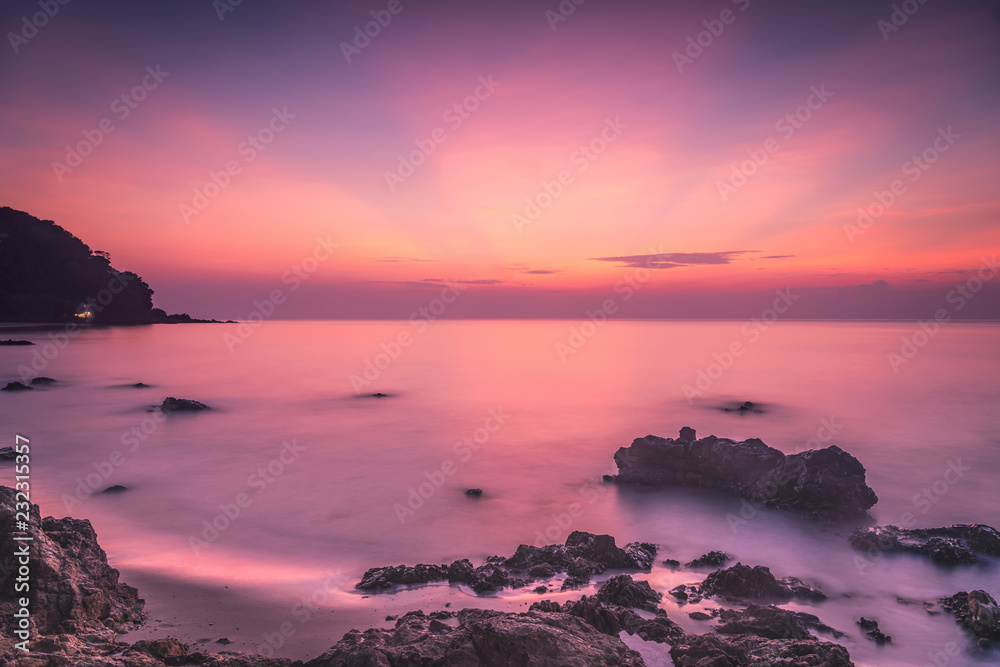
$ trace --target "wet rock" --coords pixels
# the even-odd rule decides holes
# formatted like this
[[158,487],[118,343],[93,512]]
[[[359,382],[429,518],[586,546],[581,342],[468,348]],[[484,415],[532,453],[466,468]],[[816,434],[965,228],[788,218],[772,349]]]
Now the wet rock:
[[562,584],[560,590],[562,591],[579,589],[589,585],[589,577],[580,577],[570,576],[565,579]]
[[673,569],[677,569],[681,565],[679,561],[674,559],[664,559],[661,564],[666,567]]
[[0,460],[15,460],[18,454],[13,447],[6,447],[0,448]]
[[413,585],[424,584],[436,581],[449,580],[449,567],[442,565],[433,565],[419,564],[412,567],[401,565],[393,567],[378,567],[367,570],[362,579],[354,588],[361,590],[380,590],[389,589],[399,585]]
[[190,399],[180,399],[173,397],[166,397],[159,407],[165,413],[202,411],[211,409],[206,405],[198,401]]
[[740,442],[712,436],[694,440],[689,429],[683,437],[675,439],[650,436],[634,440],[631,446],[620,448],[614,456],[620,473],[614,478],[618,483],[659,486],[680,486],[712,489],[748,499],[756,506],[797,511],[815,519],[834,520],[865,517],[867,510],[875,504],[877,497],[865,481],[865,469],[857,459],[835,446],[787,456],[756,438]]
[[[119,582],[119,572],[108,564],[106,554],[98,544],[96,533],[88,520],[41,518],[38,505],[31,505],[30,514],[33,537],[32,550],[31,611],[38,634],[86,632],[105,634],[128,631],[144,620],[143,601],[139,599],[137,589]],[[13,555],[22,543],[14,540],[16,492],[8,487],[0,488],[0,552]],[[13,603],[15,599],[14,580],[15,571],[1,571],[0,576],[0,603]]]
[[582,619],[599,631],[610,636],[617,636],[622,630],[622,624],[614,610],[609,608],[596,597],[583,596],[579,601],[567,601],[560,611]]
[[620,574],[611,578],[602,585],[597,593],[597,598],[604,603],[655,611],[662,599],[662,594],[652,589],[647,581],[634,581],[629,574]]
[[738,563],[728,569],[718,570],[708,575],[701,585],[699,591],[702,596],[715,596],[737,600],[788,600],[794,597],[817,600],[826,598],[819,589],[808,586],[799,580],[791,577],[778,580],[765,565],[752,567]]
[[381,392],[376,392],[371,395],[372,397],[377,398],[381,398],[388,397],[388,395]]
[[800,612],[796,612],[769,605],[751,605],[742,610],[723,609],[718,612],[719,624],[715,630],[721,634],[730,635],[749,634],[768,639],[804,639],[812,637],[810,629],[828,633],[837,638],[844,636],[843,632],[838,631],[822,623],[816,615]]
[[700,621],[709,620],[713,617],[709,614],[701,611],[696,611],[688,613],[689,618]]
[[719,406],[718,408],[724,412],[734,412],[742,415],[745,414],[763,414],[764,411],[761,406],[750,401],[746,401],[741,403],[729,404]]
[[528,573],[531,577],[548,579],[553,577],[557,573],[554,567],[548,563],[541,563],[530,568]]
[[883,633],[880,629],[877,621],[868,619],[862,617],[857,621],[857,625],[865,631],[866,637],[874,641],[879,645],[883,645],[892,641],[892,637]]
[[33,390],[33,387],[26,385],[21,382],[17,381],[13,381],[6,384],[0,391],[9,391],[13,392]]
[[696,585],[679,585],[668,591],[669,594],[675,598],[681,603],[696,603],[701,601],[704,597],[701,593],[700,587]]
[[129,490],[129,487],[120,484],[116,484],[109,487],[103,490],[102,493],[118,493],[123,492]]
[[959,524],[948,527],[923,529],[906,529],[891,525],[857,529],[848,540],[854,548],[865,552],[884,553],[911,553],[925,556],[938,563],[948,565],[976,563],[981,555],[1000,556],[1000,531],[983,524]]
[[130,385],[134,388],[148,388],[151,386],[142,382],[138,382],[132,385]]
[[561,611],[560,605],[557,601],[551,600],[540,600],[542,601],[535,602],[529,607],[529,611],[559,612]]
[[509,574],[501,565],[493,563],[487,563],[474,570],[471,580],[469,584],[476,593],[482,593],[498,591],[509,585],[511,582]]
[[471,496],[480,496],[483,494],[483,490],[479,488],[472,488],[465,491],[466,495]]
[[448,568],[448,581],[451,583],[471,583],[475,569],[472,564],[468,559],[461,559],[453,562]]
[[535,611],[518,614],[484,610],[467,609],[458,613],[459,625],[440,635],[432,633],[428,619],[417,611],[402,617],[394,630],[370,629],[363,632],[352,630],[338,643],[319,657],[307,663],[305,667],[417,665],[421,664],[474,665],[485,667],[560,665],[600,665],[638,667],[644,664],[639,654],[625,646],[620,639],[604,634],[588,623],[570,614]]
[[4,340],[0,340],[0,346],[26,346],[35,345],[35,343],[25,340],[21,340],[8,339]]
[[995,599],[988,593],[982,590],[974,590],[970,592],[960,592],[950,597],[943,598],[939,600],[943,608],[954,615],[957,623],[971,632],[978,638],[995,641],[1000,641],[1000,607]]
[[48,385],[55,384],[56,380],[50,377],[40,376],[32,379],[30,382],[31,385]]
[[711,551],[692,561],[688,562],[685,566],[689,568],[708,567],[720,567],[732,559],[732,556],[724,552],[718,551]]

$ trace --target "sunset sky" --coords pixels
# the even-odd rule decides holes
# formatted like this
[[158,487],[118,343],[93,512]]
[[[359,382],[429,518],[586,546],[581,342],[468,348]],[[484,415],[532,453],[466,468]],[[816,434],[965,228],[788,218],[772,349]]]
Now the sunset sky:
[[[137,272],[156,290],[156,306],[204,317],[243,318],[276,288],[288,296],[279,317],[405,318],[455,280],[463,294],[448,315],[455,317],[579,317],[608,298],[617,299],[623,317],[745,317],[761,311],[781,288],[799,293],[795,317],[931,317],[950,291],[1000,250],[1000,114],[1000,2],[979,0],[817,2],[709,1],[674,2],[389,0],[279,3],[254,0],[184,0],[167,3],[16,1],[0,7],[0,203],[58,223],[96,249],[108,251],[116,267]],[[997,318],[999,274],[961,315]],[[875,214],[858,227],[859,207]]]

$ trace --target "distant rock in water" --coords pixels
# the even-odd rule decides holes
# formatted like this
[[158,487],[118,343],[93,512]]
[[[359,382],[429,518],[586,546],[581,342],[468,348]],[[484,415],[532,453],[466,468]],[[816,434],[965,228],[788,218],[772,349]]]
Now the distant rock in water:
[[483,490],[479,488],[472,488],[465,491],[466,495],[471,496],[475,496],[477,497],[483,495]]
[[33,378],[30,382],[31,385],[48,385],[55,384],[56,380],[52,378],[43,376],[38,376],[40,377]]
[[208,406],[198,401],[189,399],[180,399],[172,397],[167,397],[159,407],[165,413],[202,411],[211,409]]
[[762,404],[746,401],[741,403],[729,404],[719,406],[719,409],[724,412],[729,412],[741,414],[763,414],[764,410]]
[[1000,556],[1000,531],[983,524],[960,524],[949,527],[922,529],[906,529],[891,525],[883,527],[878,526],[858,529],[849,538],[850,544],[855,548],[877,558],[884,553],[907,553],[923,555],[940,564],[951,565],[977,563],[980,559],[977,555]]
[[8,339],[4,340],[0,340],[0,346],[25,346],[36,345],[32,342],[27,340],[21,340]]
[[868,619],[861,617],[857,622],[858,627],[865,631],[866,637],[874,641],[879,645],[883,645],[892,642],[892,637],[883,633],[880,629],[877,621]]
[[120,484],[116,484],[109,487],[105,489],[102,493],[118,493],[123,492],[129,490],[129,487]]
[[148,388],[151,386],[142,382],[138,382],[129,386],[136,388]]
[[819,588],[807,585],[795,577],[776,578],[766,566],[751,567],[738,562],[730,568],[713,572],[699,584],[677,586],[669,591],[672,596],[685,603],[698,603],[706,597],[715,597],[742,602],[757,601],[786,601],[796,598],[816,601],[826,599],[825,595]]
[[17,456],[17,452],[15,451],[13,447],[6,447],[0,448],[0,460],[15,460]]
[[21,382],[17,381],[13,381],[6,384],[0,391],[23,391],[32,390],[33,387],[26,385]]
[[694,429],[685,427],[677,439],[648,436],[634,440],[630,447],[622,447],[614,455],[620,473],[612,478],[618,483],[657,486],[676,486],[712,489],[747,499],[753,506],[799,511],[814,519],[837,520],[862,518],[877,501],[876,493],[865,483],[865,468],[857,459],[835,446],[787,456],[756,438],[740,442],[713,436],[697,439]]
[[598,591],[597,598],[607,604],[614,604],[622,606],[643,609],[650,611],[656,611],[662,598],[662,594],[652,589],[648,581],[634,581],[629,574],[621,574],[613,577],[604,583]]
[[712,551],[703,555],[698,558],[687,563],[685,567],[691,568],[706,567],[720,567],[732,559],[732,556],[724,552],[718,551]]

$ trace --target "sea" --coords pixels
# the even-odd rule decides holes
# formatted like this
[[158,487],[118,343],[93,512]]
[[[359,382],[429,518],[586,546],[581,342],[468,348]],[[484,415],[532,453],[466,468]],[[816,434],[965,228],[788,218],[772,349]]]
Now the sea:
[[[57,382],[28,391],[0,393],[0,446],[13,445],[17,434],[31,442],[30,497],[49,515],[90,519],[113,566],[147,599],[151,628],[212,642],[225,633],[233,648],[295,658],[312,658],[352,628],[393,626],[384,616],[414,609],[481,607],[521,611],[537,599],[571,600],[595,589],[539,594],[526,589],[482,597],[446,583],[373,596],[353,589],[368,567],[473,560],[513,553],[519,544],[561,544],[573,530],[612,534],[619,545],[638,540],[658,544],[657,565],[642,577],[664,594],[663,609],[689,632],[708,632],[712,624],[687,615],[720,604],[681,605],[667,590],[703,579],[709,571],[663,566],[664,558],[685,562],[716,549],[747,565],[767,565],[776,576],[794,576],[821,587],[828,599],[783,605],[813,614],[840,631],[856,665],[975,665],[999,662],[1000,652],[982,652],[933,601],[960,591],[983,589],[1000,597],[997,560],[950,568],[907,555],[856,552],[846,542],[851,526],[824,526],[723,494],[687,489],[635,489],[607,483],[616,450],[647,434],[675,437],[681,427],[736,440],[756,438],[788,454],[835,444],[860,459],[880,500],[870,512],[877,523],[936,528],[962,522],[1000,526],[1000,325],[993,323],[831,322],[479,320],[477,321],[270,321],[236,324],[188,324],[58,330],[6,330],[4,336],[32,340],[35,346],[0,347],[0,381],[50,377]],[[156,408],[167,396],[201,401],[207,411],[164,415]],[[666,646],[628,638],[650,665],[671,665]],[[874,618],[893,642],[878,647],[855,623]],[[13,486],[13,465],[3,474]]]

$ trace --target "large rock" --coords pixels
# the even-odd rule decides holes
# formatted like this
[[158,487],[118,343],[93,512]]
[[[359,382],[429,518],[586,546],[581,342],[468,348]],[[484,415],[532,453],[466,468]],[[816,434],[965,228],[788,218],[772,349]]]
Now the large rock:
[[865,481],[865,469],[857,459],[835,446],[787,456],[756,438],[739,442],[713,436],[697,439],[693,429],[685,427],[677,439],[648,436],[634,440],[630,447],[621,447],[614,456],[620,473],[611,479],[620,483],[659,486],[680,486],[712,489],[747,499],[757,506],[798,511],[812,518],[837,520],[863,517],[877,501],[877,496]]
[[1000,531],[983,524],[959,524],[948,527],[921,529],[906,529],[891,525],[882,527],[878,526],[858,529],[848,539],[854,548],[870,553],[910,553],[925,556],[938,563],[949,565],[966,564],[978,562],[981,555],[1000,556]]
[[166,397],[159,407],[163,413],[168,414],[178,412],[191,412],[209,410],[209,406],[196,400],[171,397]]
[[699,593],[703,596],[713,596],[742,601],[761,600],[788,600],[795,598],[821,600],[826,597],[818,588],[812,587],[793,577],[777,579],[766,566],[747,566],[737,562],[732,567],[710,573],[700,585]]
[[[16,493],[14,489],[0,486],[0,554],[14,554],[21,544],[30,544],[30,607],[37,632],[41,634],[104,631],[118,633],[130,630],[145,619],[143,604],[136,589],[119,581],[119,572],[108,564],[105,552],[98,544],[96,533],[88,520],[41,518],[38,506],[33,504],[30,509],[32,542],[14,541],[17,520],[15,515]],[[17,568],[0,572],[0,605],[11,607],[19,596],[14,590]],[[9,620],[11,615],[4,613],[3,618]]]
[[942,606],[954,615],[957,623],[969,630],[978,638],[996,641],[1000,641],[1000,607],[995,599],[989,594],[981,590],[974,590],[970,592],[960,592],[948,598],[940,599]]
[[654,590],[647,581],[634,581],[629,574],[620,574],[611,578],[602,585],[598,591],[597,598],[603,602],[623,606],[656,611],[662,598],[662,594]]
[[458,627],[453,627],[429,617],[418,611],[403,615],[392,630],[370,629],[363,632],[352,630],[338,643],[319,657],[307,663],[305,667],[387,667],[399,665],[462,665],[484,667],[588,666],[596,665],[640,667],[644,664],[639,654],[626,646],[620,639],[601,632],[580,618],[566,613],[532,611],[516,614],[488,610],[466,609],[458,613]]

